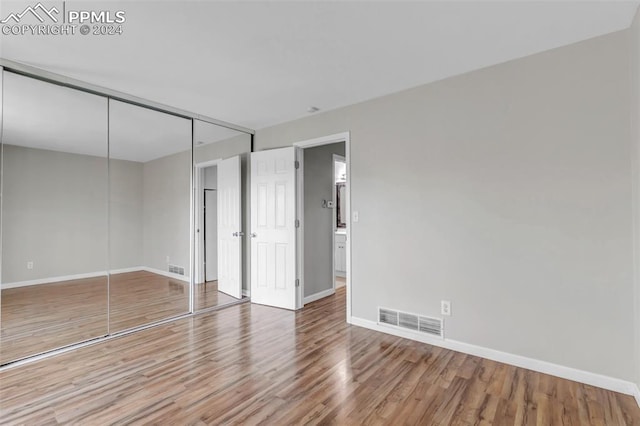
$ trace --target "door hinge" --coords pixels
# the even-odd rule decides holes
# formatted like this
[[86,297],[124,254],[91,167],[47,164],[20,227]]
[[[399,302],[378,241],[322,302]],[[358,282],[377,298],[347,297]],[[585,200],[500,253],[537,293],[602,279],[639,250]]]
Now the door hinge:
[[295,281],[295,286],[298,287],[300,286],[300,281],[301,280],[297,279]]
[[298,228],[300,227],[300,222],[297,218],[295,221],[295,227]]
[[300,165],[299,161],[295,160],[297,161],[294,161],[294,165],[295,169],[299,169]]

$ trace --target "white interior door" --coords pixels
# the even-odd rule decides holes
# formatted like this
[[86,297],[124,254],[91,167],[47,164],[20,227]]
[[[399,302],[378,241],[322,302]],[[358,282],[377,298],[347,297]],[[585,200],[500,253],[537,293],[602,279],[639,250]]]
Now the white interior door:
[[218,208],[217,220],[218,234],[218,290],[236,298],[242,298],[242,251],[241,206],[241,164],[239,155],[222,161],[218,165],[218,186],[217,190],[218,198],[217,202]]
[[292,147],[251,153],[251,302],[289,309],[296,309],[297,292],[296,283],[296,200],[295,149]]
[[204,197],[205,210],[204,214],[205,266],[205,279],[207,282],[217,280],[218,276],[217,270],[218,256],[217,226],[217,191],[213,190],[204,190]]

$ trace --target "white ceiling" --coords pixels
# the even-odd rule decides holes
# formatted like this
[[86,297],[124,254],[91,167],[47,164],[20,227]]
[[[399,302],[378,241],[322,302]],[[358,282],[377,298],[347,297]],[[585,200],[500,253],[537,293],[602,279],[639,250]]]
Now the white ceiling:
[[109,108],[109,158],[122,159],[140,162],[145,162],[175,153],[190,150],[192,143],[192,130],[191,121],[186,119],[125,103],[117,101],[110,101]]
[[[499,2],[281,2],[79,2],[68,0],[66,9],[125,10],[127,19],[122,36],[0,36],[0,56],[152,100],[256,129],[305,116],[310,105],[328,110],[622,29],[628,28],[639,2],[604,1],[598,2],[507,1]],[[3,2],[1,15],[20,11],[31,2]]]
[[[192,129],[190,120],[121,102],[112,100],[108,104],[106,98],[6,72],[3,77],[3,142],[7,144],[78,154],[104,157],[108,154],[110,158],[141,162],[145,162],[172,154],[189,150],[192,142]],[[194,128],[197,146],[229,139],[243,133],[197,120]]]
[[107,157],[107,127],[106,123],[107,99],[89,94],[10,73],[3,73],[3,117],[2,142],[7,144],[79,154]]

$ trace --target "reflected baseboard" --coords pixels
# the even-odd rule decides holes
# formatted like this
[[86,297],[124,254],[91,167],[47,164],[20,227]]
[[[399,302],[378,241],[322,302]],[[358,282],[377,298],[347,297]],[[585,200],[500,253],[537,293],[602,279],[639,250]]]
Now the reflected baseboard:
[[7,289],[23,287],[35,285],[50,284],[60,282],[84,279],[102,277],[102,276],[107,277],[107,271],[100,271],[98,272],[94,272],[62,276],[43,278],[44,279],[29,280],[17,282],[9,283],[2,283],[1,287],[3,290]]
[[53,277],[8,283],[2,283],[0,288],[3,290],[8,289],[35,285],[50,284],[61,282],[101,277],[109,275],[114,275],[133,272],[144,271],[168,277],[174,279],[186,282],[190,282],[190,277],[168,272],[153,268],[144,266],[138,266],[136,267],[122,268],[109,271],[101,271],[86,273]]
[[190,277],[177,274],[145,266],[140,269],[144,271],[161,275],[188,283],[190,282]]

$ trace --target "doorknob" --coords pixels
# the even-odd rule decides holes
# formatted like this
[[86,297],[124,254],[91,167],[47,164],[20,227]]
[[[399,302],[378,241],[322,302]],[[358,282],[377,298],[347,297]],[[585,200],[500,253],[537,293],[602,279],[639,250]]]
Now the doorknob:
[[244,236],[244,232],[234,232],[232,235],[236,237],[239,237]]
[[252,238],[256,238],[257,236],[257,234],[255,233],[251,233],[250,236]]

